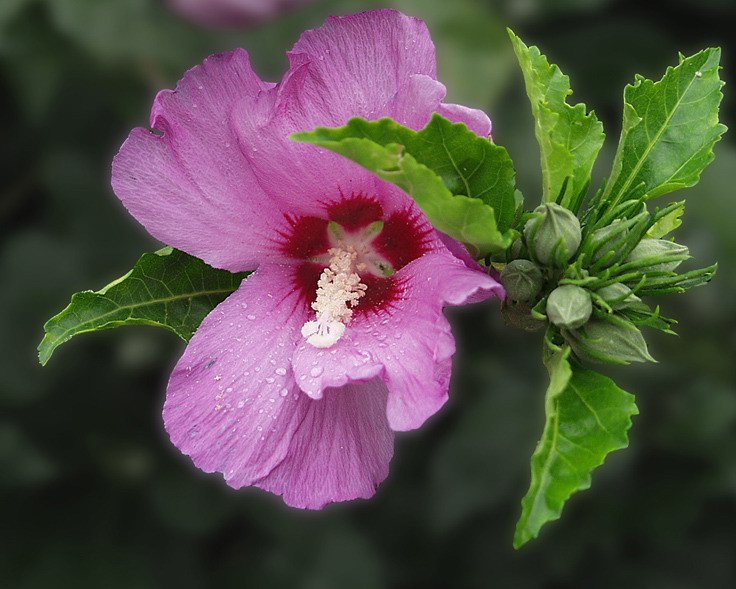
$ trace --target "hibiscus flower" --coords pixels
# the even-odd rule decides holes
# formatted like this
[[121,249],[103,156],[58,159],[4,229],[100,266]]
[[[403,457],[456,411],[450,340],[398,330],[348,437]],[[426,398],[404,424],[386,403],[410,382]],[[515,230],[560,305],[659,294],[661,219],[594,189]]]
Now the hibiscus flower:
[[245,50],[212,56],[187,73],[174,91],[163,91],[155,98],[150,130],[134,129],[113,162],[113,188],[128,210],[155,238],[229,271],[255,270],[240,288],[208,315],[190,342],[170,379],[163,411],[165,426],[174,444],[205,472],[220,472],[231,487],[256,486],[279,495],[292,507],[319,508],[330,502],[370,497],[387,474],[395,432],[416,429],[446,402],[455,343],[442,308],[503,294],[499,284],[463,255],[461,245],[437,233],[407,194],[333,153],[288,139],[293,132],[344,124],[352,117],[389,117],[418,130],[436,113],[464,123],[482,137],[490,135],[490,120],[480,111],[442,103],[446,88],[436,80],[434,48],[424,23],[394,11],[385,10],[329,19],[322,28],[305,32],[289,54],[290,69],[279,84],[263,82],[251,69]]

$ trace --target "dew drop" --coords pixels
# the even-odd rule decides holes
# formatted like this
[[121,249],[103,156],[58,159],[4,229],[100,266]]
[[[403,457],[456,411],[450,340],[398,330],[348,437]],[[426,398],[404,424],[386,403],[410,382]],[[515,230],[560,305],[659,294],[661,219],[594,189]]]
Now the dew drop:
[[275,380],[273,377],[269,377],[265,379],[266,383],[271,384],[272,384],[276,381]]
[[288,394],[289,393],[288,388],[285,387],[280,390],[279,395],[282,397],[286,397]]
[[310,375],[313,377],[317,377],[321,375],[324,369],[320,366],[314,366],[310,371]]
[[280,367],[276,369],[275,372],[277,375],[284,376],[286,373],[286,369]]
[[248,314],[250,315],[247,315],[247,319],[252,321],[256,319],[256,316],[252,314]]

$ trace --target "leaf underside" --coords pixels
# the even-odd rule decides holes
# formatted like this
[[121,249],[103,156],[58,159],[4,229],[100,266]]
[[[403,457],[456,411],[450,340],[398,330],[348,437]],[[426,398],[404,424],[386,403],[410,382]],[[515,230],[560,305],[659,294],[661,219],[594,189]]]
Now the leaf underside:
[[40,364],[45,365],[57,347],[78,334],[135,324],[152,325],[166,328],[188,341],[208,313],[238,287],[248,273],[233,274],[227,271],[214,269],[198,259],[171,248],[165,248],[155,253],[144,254],[129,273],[96,292],[86,291],[74,294],[69,305],[44,325],[45,335],[38,349]]

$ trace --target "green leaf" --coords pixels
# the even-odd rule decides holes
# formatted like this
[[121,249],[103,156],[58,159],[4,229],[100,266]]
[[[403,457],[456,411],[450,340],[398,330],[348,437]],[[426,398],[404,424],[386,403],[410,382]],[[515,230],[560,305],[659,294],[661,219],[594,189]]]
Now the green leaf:
[[592,470],[602,464],[608,453],[628,446],[627,433],[631,426],[631,417],[638,413],[633,396],[617,387],[612,380],[600,374],[569,363],[570,348],[565,347],[546,362],[551,381],[546,394],[546,424],[539,444],[531,459],[531,487],[522,501],[522,513],[516,528],[514,547],[518,548],[537,536],[541,528],[546,523],[559,518],[565,503],[574,492],[590,487]]
[[472,252],[480,256],[506,249],[514,237],[512,228],[516,207],[515,174],[511,160],[505,149],[475,135],[463,124],[455,124],[435,114],[429,124],[418,133],[387,118],[371,122],[356,118],[351,119],[346,126],[334,129],[322,128],[293,135],[293,139],[318,145],[347,157],[386,180],[395,184],[410,195],[437,229],[465,243]]
[[38,348],[40,364],[45,365],[57,347],[78,334],[135,324],[152,325],[166,328],[188,341],[208,313],[238,287],[248,273],[233,274],[227,271],[214,269],[198,259],[171,248],[165,248],[155,253],[144,254],[130,272],[96,292],[86,291],[74,294],[69,305],[44,325],[45,336]]
[[537,47],[528,47],[509,29],[509,35],[524,76],[526,88],[535,122],[535,133],[540,149],[543,180],[543,202],[556,202],[574,211],[578,209],[591,178],[592,168],[605,139],[603,127],[593,112],[587,114],[585,104],[568,105],[566,101],[568,96],[572,94],[568,77],[562,73],[558,66],[549,63],[546,57],[542,55]]
[[677,207],[654,223],[647,233],[647,238],[659,239],[663,238],[677,229],[682,223],[682,217],[684,213],[684,201],[677,206]]
[[627,86],[624,92],[624,110],[623,129],[614,163],[613,171],[601,199],[610,210],[621,201],[643,198],[650,199],[697,183],[703,170],[714,158],[713,147],[727,128],[718,122],[719,106],[723,96],[721,90],[723,83],[719,78],[720,48],[709,48],[687,58],[681,56],[679,65],[670,68],[658,83],[638,76],[634,84]]

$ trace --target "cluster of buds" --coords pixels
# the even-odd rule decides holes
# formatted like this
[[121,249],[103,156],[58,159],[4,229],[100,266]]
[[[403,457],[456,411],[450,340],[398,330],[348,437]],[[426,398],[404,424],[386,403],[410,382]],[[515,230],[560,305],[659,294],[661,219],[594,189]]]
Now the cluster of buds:
[[521,219],[520,236],[508,251],[500,275],[507,294],[503,312],[508,323],[527,330],[547,328],[547,341],[554,348],[566,343],[580,360],[616,364],[653,361],[640,329],[645,325],[671,334],[674,320],[663,317],[657,307],[651,308],[642,298],[684,291],[709,281],[715,272],[715,266],[680,274],[675,271],[689,256],[688,248],[663,238],[677,225],[671,221],[682,213],[683,203],[673,203],[662,210],[648,211],[645,203],[640,200],[624,202],[616,206],[590,208],[581,219],[572,211],[556,203],[545,203]]

